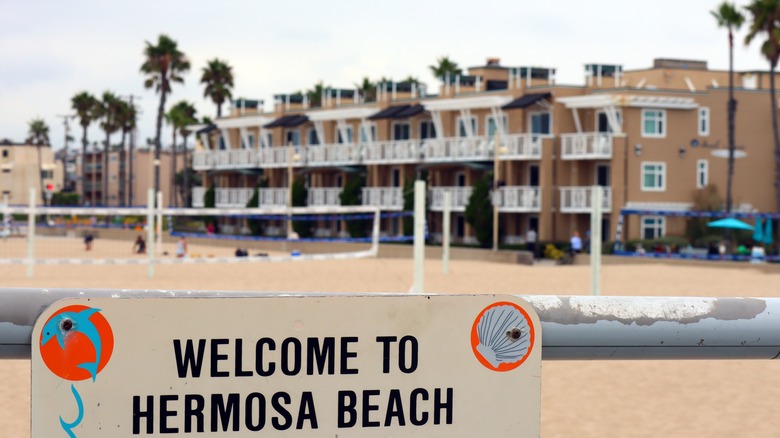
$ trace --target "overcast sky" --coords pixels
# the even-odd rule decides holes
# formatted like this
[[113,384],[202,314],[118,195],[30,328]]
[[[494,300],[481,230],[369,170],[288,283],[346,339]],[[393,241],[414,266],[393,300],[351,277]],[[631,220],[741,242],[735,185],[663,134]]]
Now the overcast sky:
[[[195,102],[199,115],[215,116],[215,105],[203,99],[200,73],[207,60],[218,57],[232,65],[235,78],[234,96],[265,100],[267,110],[272,109],[272,95],[307,89],[320,80],[334,87],[351,88],[365,76],[375,79],[385,76],[399,80],[411,74],[429,85],[430,92],[438,92],[438,83],[427,67],[446,54],[463,67],[483,65],[487,57],[499,57],[504,66],[537,66],[557,68],[558,83],[583,84],[583,63],[622,64],[626,70],[650,67],[655,57],[706,60],[714,69],[728,69],[727,35],[709,14],[722,0],[656,0],[650,3],[621,0],[523,0],[441,1],[395,0],[387,3],[362,0],[237,1],[229,0],[148,1],[46,0],[0,0],[0,137],[20,141],[26,137],[28,120],[42,116],[51,128],[50,137],[55,148],[62,147],[64,130],[58,115],[71,114],[70,97],[83,90],[98,95],[108,89],[120,95],[138,95],[142,113],[139,125],[139,144],[154,135],[158,96],[143,87],[143,76],[139,73],[145,41],[155,41],[161,32],[176,40],[193,65],[183,85],[175,85],[169,103],[185,99]],[[758,54],[758,44],[743,47],[744,27],[737,37],[736,69],[767,69],[767,64]],[[81,127],[72,123],[73,147],[80,147]],[[89,131],[90,141],[102,139],[104,135],[94,126]],[[163,143],[170,143],[170,130],[163,130]]]

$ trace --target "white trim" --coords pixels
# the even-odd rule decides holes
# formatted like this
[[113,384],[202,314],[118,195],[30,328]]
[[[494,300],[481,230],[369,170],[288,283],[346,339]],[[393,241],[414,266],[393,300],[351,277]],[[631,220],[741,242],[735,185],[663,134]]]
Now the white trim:
[[379,111],[379,107],[362,107],[360,108],[347,108],[324,110],[307,111],[305,113],[308,117],[310,121],[328,121],[354,119],[362,119],[371,116]]
[[[597,110],[595,119],[594,124],[594,128],[593,132],[599,132],[599,115],[603,114],[607,119],[608,128],[612,131],[608,132],[613,134],[622,132],[622,121],[623,123],[622,109],[609,107],[605,107]],[[615,111],[612,114],[610,110]],[[616,120],[612,120],[613,116]],[[617,127],[619,129],[614,129]]]
[[446,111],[493,107],[500,107],[514,100],[511,96],[476,96],[476,97],[441,99],[420,102],[424,105],[426,110],[433,111]]
[[[456,130],[454,137],[461,138],[473,138],[476,134],[479,128],[478,121],[477,117],[467,112],[466,115],[462,114],[457,117],[455,130]],[[474,122],[469,125],[463,123],[465,134],[465,136],[461,136],[461,122],[464,118],[468,118]]]
[[[709,184],[709,164],[708,160],[704,159],[700,159],[696,161],[696,188],[703,188]],[[704,180],[702,184],[702,175]]]
[[[640,129],[641,137],[646,138],[666,138],[667,123],[666,110],[662,109],[652,108],[643,108],[641,114],[641,124]],[[645,123],[647,120],[646,114],[651,111],[659,113],[661,116],[659,121],[656,122],[656,128],[660,120],[661,131],[660,133],[649,133],[645,132]]]
[[626,202],[624,209],[645,210],[677,211],[690,211],[693,207],[693,203],[673,202]]
[[[271,122],[275,119],[263,116],[251,116],[249,117],[237,117],[218,119],[214,122],[218,128],[222,129],[231,128],[245,128],[249,127],[262,126]],[[205,125],[194,125],[197,126],[207,126]]]
[[632,107],[654,108],[667,109],[694,109],[699,107],[694,98],[689,98],[666,96],[642,95],[610,94],[598,94],[596,95],[576,96],[556,98],[556,101],[562,103],[568,108],[600,108],[614,105]]
[[[710,133],[710,111],[709,107],[700,107],[698,113],[698,126],[697,124],[698,135],[703,136],[708,136]],[[706,129],[702,129],[702,122],[704,122]]]
[[[359,144],[372,144],[377,141],[377,127],[376,122],[364,120],[361,121],[359,128],[359,135],[357,140]],[[365,135],[367,141],[363,141],[363,137]]]
[[[645,241],[645,230],[650,228],[656,231],[660,231],[660,234],[655,235],[653,239],[663,238],[666,234],[666,221],[664,216],[646,215],[648,216],[640,216],[640,238]],[[656,225],[650,226],[645,226],[645,219],[652,219],[657,221]]]
[[[527,119],[528,133],[539,137],[546,138],[550,138],[554,137],[553,122],[553,116],[552,111],[546,110],[541,111],[528,111],[527,115]],[[548,114],[549,118],[549,133],[533,133],[531,130],[533,125],[532,120],[533,116],[540,114]]]
[[[640,185],[641,191],[646,192],[662,192],[666,190],[666,162],[660,162],[642,161],[640,164]],[[646,174],[645,167],[646,165],[660,166],[660,178],[661,182],[660,186],[648,187],[645,186],[645,178]],[[658,175],[656,172],[655,184],[658,184]]]
[[[507,136],[507,132],[505,128],[508,126],[508,118],[507,113],[501,112],[500,116],[502,120],[502,124],[496,124],[496,128],[500,135],[505,138]],[[483,135],[489,138],[489,127],[490,121],[495,120],[495,114],[486,114],[484,122],[484,131]]]

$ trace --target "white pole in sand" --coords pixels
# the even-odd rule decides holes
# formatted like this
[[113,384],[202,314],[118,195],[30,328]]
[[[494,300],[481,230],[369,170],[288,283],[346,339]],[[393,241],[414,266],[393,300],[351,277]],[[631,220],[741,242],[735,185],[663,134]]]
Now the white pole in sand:
[[161,191],[157,191],[156,218],[156,235],[155,235],[157,246],[156,244],[157,255],[160,255],[162,250],[162,239],[163,227],[162,222],[163,218],[162,214],[163,204],[163,195]]
[[443,232],[442,251],[443,273],[447,274],[449,270],[449,261],[450,239],[450,215],[451,195],[451,191],[445,191],[443,201],[444,202],[443,209],[443,227],[442,234]]
[[155,242],[154,219],[155,219],[154,212],[154,203],[155,199],[154,192],[154,188],[149,188],[147,195],[147,238],[148,246],[147,250],[149,263],[148,270],[148,276],[151,278],[154,274],[154,262]]
[[414,285],[413,289],[415,293],[421,294],[424,293],[424,263],[425,249],[424,245],[425,221],[425,181],[415,181],[414,192],[415,199],[414,210]]
[[29,209],[27,227],[27,273],[26,271],[27,278],[32,278],[33,274],[34,251],[35,229],[36,191],[34,188],[30,188],[29,197]]
[[602,239],[601,234],[603,188],[600,186],[593,186],[591,196],[591,214],[590,235],[589,242],[590,246],[589,250],[590,254],[591,274],[591,293],[595,296],[600,295],[600,279]]

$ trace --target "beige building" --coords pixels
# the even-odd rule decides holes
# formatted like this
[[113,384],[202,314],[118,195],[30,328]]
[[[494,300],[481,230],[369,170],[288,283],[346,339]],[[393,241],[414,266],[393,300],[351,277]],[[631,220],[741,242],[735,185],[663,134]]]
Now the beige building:
[[[135,149],[133,153],[132,176],[130,172],[130,155],[127,151],[124,164],[119,151],[108,151],[108,167],[105,173],[104,151],[88,151],[85,157],[81,152],[77,159],[77,193],[83,196],[84,203],[92,206],[104,205],[103,194],[103,176],[108,175],[107,206],[138,206],[147,204],[147,191],[154,186],[154,148]],[[161,152],[160,165],[160,190],[163,195],[163,206],[173,206],[173,184],[172,155],[170,151],[165,150]],[[177,171],[182,171],[184,161],[182,155],[177,153]],[[179,206],[183,206],[181,192],[177,200]],[[83,180],[82,171],[86,167],[86,181]]]
[[[38,146],[22,143],[14,143],[6,139],[0,142],[0,204],[6,196],[12,205],[27,205],[29,201],[29,193],[31,188],[35,189],[38,194],[36,198],[38,205],[42,205],[44,201],[40,194],[49,184],[53,185],[53,191],[60,191],[63,179],[63,170],[61,162],[56,162],[50,145],[40,146],[41,164],[39,168],[38,153]],[[41,187],[41,172],[43,176],[43,187]]]
[[[497,170],[500,185],[493,199],[498,203],[501,243],[522,243],[528,229],[536,229],[541,241],[565,241],[575,231],[588,230],[593,186],[599,186],[604,198],[603,238],[613,240],[621,209],[688,211],[696,189],[714,183],[724,198],[726,193],[728,72],[709,69],[704,61],[656,59],[651,68],[627,71],[618,65],[586,64],[584,85],[558,85],[554,68],[503,66],[494,58],[485,65],[470,68],[467,75],[443,78],[438,95],[427,94],[425,88],[413,83],[380,84],[374,96],[362,96],[355,90],[327,90],[316,103],[300,95],[276,95],[273,113],[239,110],[207,127],[198,125],[199,149],[193,155],[193,168],[203,172],[205,186],[195,191],[194,206],[202,205],[206,187],[216,186],[217,207],[244,207],[261,175],[269,179],[269,187],[262,190],[261,205],[285,205],[288,167],[307,178],[309,205],[339,205],[339,194],[349,178],[363,173],[367,179],[361,202],[395,212],[403,208],[402,188],[405,181],[425,177],[429,186],[430,231],[440,239],[443,192],[452,192],[453,237],[456,241],[475,242],[474,231],[467,225],[463,214],[475,181]],[[736,142],[738,148],[734,184],[734,210],[776,212],[774,189],[774,161],[767,73],[738,71],[735,75],[737,101]],[[684,219],[649,215],[626,217],[623,238],[650,238],[684,234]],[[381,228],[386,235],[398,235],[402,229],[400,219],[384,219]],[[322,235],[339,232],[333,227],[317,231]]]

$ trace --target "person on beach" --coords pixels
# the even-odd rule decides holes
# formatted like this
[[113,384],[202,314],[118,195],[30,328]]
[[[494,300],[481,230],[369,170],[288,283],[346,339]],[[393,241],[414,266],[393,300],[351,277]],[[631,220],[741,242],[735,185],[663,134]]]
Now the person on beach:
[[146,245],[144,239],[139,235],[134,243],[133,247],[133,251],[138,254],[144,254],[146,249]]
[[187,252],[187,245],[186,238],[182,235],[177,243],[176,250],[176,257],[178,258],[182,258],[186,256]]

